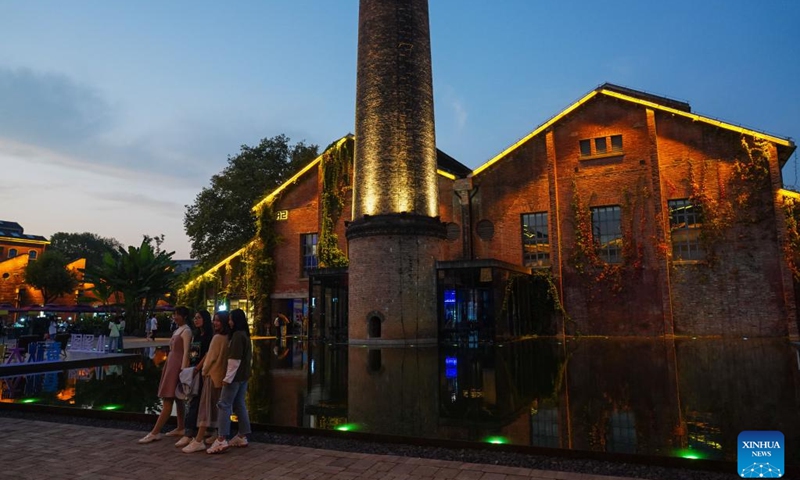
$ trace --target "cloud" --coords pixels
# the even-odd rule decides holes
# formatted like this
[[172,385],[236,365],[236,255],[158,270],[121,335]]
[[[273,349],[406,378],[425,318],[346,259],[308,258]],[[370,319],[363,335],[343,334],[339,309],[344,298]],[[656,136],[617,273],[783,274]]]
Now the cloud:
[[129,112],[113,105],[98,88],[77,82],[61,74],[35,72],[29,69],[11,69],[0,66],[0,153],[26,158],[34,162],[84,169],[118,178],[126,178],[132,175],[150,175],[176,183],[200,185],[223,164],[226,156],[221,154],[219,160],[215,162],[211,142],[221,140],[211,124],[185,126],[179,119],[164,117],[146,119],[145,124],[136,125]]
[[0,130],[6,136],[29,143],[49,146],[80,145],[102,133],[108,131],[113,125],[115,112],[99,91],[86,85],[82,85],[62,75],[47,73],[36,73],[28,69],[13,70],[0,67]]
[[183,205],[177,202],[157,199],[143,194],[127,192],[99,192],[92,196],[98,199],[123,204],[129,206],[135,206],[139,208],[144,208],[156,211],[166,216],[182,216],[184,207]]

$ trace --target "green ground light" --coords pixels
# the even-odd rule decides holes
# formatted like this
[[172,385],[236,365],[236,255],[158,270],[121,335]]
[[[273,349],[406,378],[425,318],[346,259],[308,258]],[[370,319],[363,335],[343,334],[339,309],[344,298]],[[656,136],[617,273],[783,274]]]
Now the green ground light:
[[674,452],[674,455],[681,458],[690,459],[703,459],[706,457],[699,452],[695,450],[689,449],[679,449]]
[[35,403],[40,401],[40,399],[34,398],[25,398],[27,399],[22,399],[21,398],[20,403],[27,403],[25,404],[31,403]]
[[122,408],[122,406],[121,405],[109,404],[111,405],[106,405],[99,408],[102,410],[114,410]]
[[484,439],[484,442],[494,444],[506,444],[510,442],[507,438],[499,436],[491,436]]
[[354,431],[359,429],[359,425],[357,424],[350,423],[348,424],[342,424],[335,427],[335,430],[342,431]]

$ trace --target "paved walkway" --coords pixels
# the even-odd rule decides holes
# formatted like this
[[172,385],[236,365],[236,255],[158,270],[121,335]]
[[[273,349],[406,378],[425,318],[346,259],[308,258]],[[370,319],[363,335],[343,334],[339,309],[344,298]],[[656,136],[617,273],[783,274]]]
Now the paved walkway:
[[49,478],[136,479],[146,478],[203,480],[216,478],[245,479],[421,479],[498,480],[548,479],[571,480],[624,480],[620,477],[604,476],[416,458],[343,452],[253,442],[245,449],[231,449],[222,455],[210,455],[205,453],[183,454],[169,438],[142,446],[135,441],[147,432],[55,423],[0,417],[0,429],[3,433],[4,444],[0,451],[0,470],[2,477],[16,480]]

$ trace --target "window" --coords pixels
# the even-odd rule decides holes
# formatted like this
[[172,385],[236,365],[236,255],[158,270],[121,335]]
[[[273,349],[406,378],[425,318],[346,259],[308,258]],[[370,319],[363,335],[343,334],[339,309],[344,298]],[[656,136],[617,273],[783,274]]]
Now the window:
[[700,244],[700,230],[702,226],[702,211],[700,206],[694,205],[687,199],[668,200],[668,204],[670,215],[670,224],[673,260],[701,260],[705,258],[705,253]]
[[602,154],[607,152],[607,144],[606,139],[605,137],[595,138],[595,153],[598,154]]
[[308,271],[318,267],[317,246],[318,240],[318,236],[315,232],[314,234],[305,234],[301,235],[301,251],[302,259],[301,257],[302,265],[301,274],[304,278],[308,276]]
[[13,248],[10,248],[8,252],[8,258],[12,258],[17,256],[17,249]]
[[619,206],[607,206],[605,207],[596,207],[591,209],[592,219],[592,227],[593,239],[599,250],[599,255],[601,259],[608,263],[621,263],[622,240],[621,226],[621,214]]
[[28,254],[30,260],[36,260],[37,258],[37,251],[33,250],[30,250]]
[[0,258],[2,258],[4,253],[5,248],[4,246],[0,246]]
[[622,136],[620,135],[615,135],[610,137],[611,139],[611,148],[612,152],[622,152],[623,149],[622,144]]
[[560,447],[558,408],[545,408],[540,410],[535,414],[531,414],[531,445],[543,447],[558,448]]
[[623,453],[637,453],[637,441],[635,415],[631,411],[615,411],[611,413],[610,423],[610,438],[608,438],[606,447],[608,452]]
[[580,140],[580,152],[581,156],[591,156],[591,141],[589,140]]
[[618,154],[623,154],[623,148],[622,135],[613,135],[609,137],[598,137],[591,139],[584,139],[579,141],[580,151],[580,157],[590,157],[599,155]]
[[548,212],[522,214],[522,236],[523,258],[523,264],[527,266],[542,266],[549,265],[550,261],[550,253],[548,229]]

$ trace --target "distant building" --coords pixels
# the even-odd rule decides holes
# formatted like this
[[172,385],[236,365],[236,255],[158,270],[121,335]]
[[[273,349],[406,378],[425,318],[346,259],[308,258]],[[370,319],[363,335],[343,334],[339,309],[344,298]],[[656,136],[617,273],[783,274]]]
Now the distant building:
[[[440,335],[514,338],[538,333],[540,335],[619,335],[619,336],[722,335],[723,336],[798,336],[794,279],[784,257],[786,223],[781,200],[790,194],[783,189],[781,170],[796,147],[793,141],[692,113],[690,104],[605,83],[472,172],[453,159],[438,152],[439,214],[448,236],[436,261]],[[274,232],[280,237],[272,259],[275,265],[274,285],[269,294],[269,317],[258,320],[271,326],[279,313],[299,330],[345,341],[348,324],[368,320],[347,318],[347,268],[320,268],[320,235],[327,219],[323,218],[324,154],[272,193],[261,202],[270,204],[277,218]],[[246,247],[235,253],[189,284],[188,289],[202,287],[202,295],[213,309],[223,297],[231,306],[249,308],[254,300],[239,280]],[[345,194],[342,215],[334,221],[338,247],[346,255],[345,222],[351,221],[352,193]],[[297,327],[300,320],[310,318],[310,327]],[[547,299],[548,293],[558,293],[555,304]]]
[[[29,263],[37,260],[44,252],[50,243],[44,236],[25,234],[22,226],[18,223],[0,220],[0,303],[18,307],[33,305],[43,305],[44,301],[41,291],[25,283],[25,271]],[[73,272],[79,282],[75,292],[58,297],[53,303],[60,305],[72,305],[76,304],[78,296],[92,285],[83,283],[83,271],[87,260],[80,258],[68,264],[67,269]]]
[[29,298],[34,300],[26,303],[41,303],[41,294],[27,287],[24,280],[24,273],[29,261],[34,261],[43,253],[50,242],[44,236],[25,234],[22,226],[15,222],[0,220],[0,302],[18,306]]

